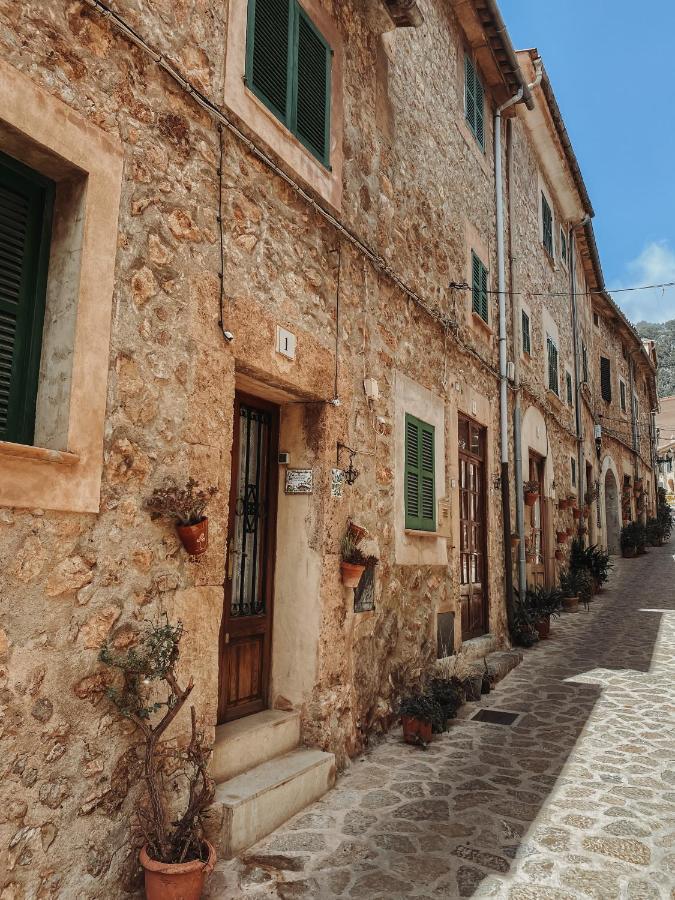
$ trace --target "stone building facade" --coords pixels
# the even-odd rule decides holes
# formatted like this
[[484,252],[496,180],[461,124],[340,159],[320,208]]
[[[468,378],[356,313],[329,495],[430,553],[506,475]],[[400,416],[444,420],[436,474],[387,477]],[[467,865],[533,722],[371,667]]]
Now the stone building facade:
[[[265,727],[302,728],[302,742],[321,751],[325,783],[391,721],[396,685],[413,682],[430,659],[464,648],[478,656],[508,643],[506,576],[518,577],[503,536],[516,531],[519,493],[535,468],[544,486],[534,557],[523,559],[529,580],[551,581],[556,574],[557,499],[600,481],[600,510],[607,476],[650,479],[649,430],[625,437],[617,378],[634,387],[643,424],[655,405],[653,362],[606,293],[589,223],[574,229],[591,210],[546,81],[538,87],[533,55],[516,58],[496,12],[474,3],[292,0],[290,13],[315,55],[328,52],[321,122],[294,106],[286,120],[261,93],[247,30],[247,0],[145,4],[118,0],[110,17],[101,3],[74,1],[55,5],[0,3],[0,164],[52,199],[51,232],[43,278],[44,319],[35,374],[34,427],[0,441],[1,631],[3,801],[0,805],[0,897],[113,897],[137,886],[136,852],[128,841],[133,796],[128,750],[133,739],[104,698],[111,675],[97,660],[104,640],[124,646],[140,623],[165,615],[186,625],[181,668],[194,675],[197,714],[221,761],[236,747],[250,753]],[[508,358],[517,364],[508,388],[509,456],[513,462],[516,396],[522,405],[522,478],[509,477],[510,523],[504,527],[500,433],[494,113],[521,88],[526,102],[505,111],[503,128]],[[155,486],[191,477],[219,489],[209,508],[209,549],[196,560],[185,555],[170,520],[152,520],[144,505]],[[357,593],[340,584],[339,541],[350,520],[368,530],[366,550],[378,563]],[[565,231],[569,262],[541,248],[542,194],[553,214],[555,247]],[[613,401],[599,406],[599,358],[611,346]],[[548,337],[557,342],[559,393],[549,390]],[[590,538],[611,546],[607,521],[590,513]],[[590,374],[583,385],[574,363],[585,343]],[[530,317],[530,350],[522,351],[523,311]],[[571,318],[571,283],[578,296],[577,340]],[[596,459],[595,424],[603,425],[601,456]],[[429,494],[411,489],[415,478],[431,486]],[[567,372],[572,376],[573,404],[566,403]]]

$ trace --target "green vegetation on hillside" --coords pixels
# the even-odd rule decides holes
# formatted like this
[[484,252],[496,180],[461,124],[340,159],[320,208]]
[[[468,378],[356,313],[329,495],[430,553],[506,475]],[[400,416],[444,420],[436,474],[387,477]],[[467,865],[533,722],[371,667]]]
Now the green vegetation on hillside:
[[663,397],[675,395],[675,319],[662,323],[651,323],[642,321],[636,324],[636,328],[642,338],[654,340],[656,345],[658,363],[657,384],[659,397]]

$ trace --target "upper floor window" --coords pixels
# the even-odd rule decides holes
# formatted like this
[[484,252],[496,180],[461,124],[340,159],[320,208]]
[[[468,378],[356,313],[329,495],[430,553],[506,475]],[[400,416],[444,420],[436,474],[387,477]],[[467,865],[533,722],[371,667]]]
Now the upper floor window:
[[521,314],[522,318],[522,349],[524,353],[531,354],[530,317],[523,309]]
[[599,327],[600,320],[599,319],[599,315],[597,312],[593,312],[593,323],[595,327]]
[[467,55],[465,59],[465,112],[466,120],[480,147],[485,150],[484,118],[484,89],[473,62]]
[[567,265],[568,259],[567,237],[563,228],[560,228],[560,255],[561,259],[565,265]]
[[621,380],[620,383],[620,407],[622,412],[627,412],[626,386],[625,382]]
[[583,381],[587,384],[589,380],[588,361],[588,354],[586,345],[582,342],[582,369]]
[[566,387],[566,391],[567,403],[571,408],[574,404],[573,397],[573,390],[572,377],[570,371],[565,373]]
[[54,183],[42,175],[0,153],[0,440],[29,444],[33,443],[41,351],[54,196]]
[[330,144],[330,109],[332,50],[297,0],[249,0],[248,11],[246,65],[246,84],[253,92],[306,148],[325,165],[329,166]]
[[576,477],[576,460],[574,457],[570,457],[571,469],[571,486],[576,487],[577,478]]
[[436,531],[435,498],[435,427],[409,414],[405,415],[405,528],[426,531]]
[[612,397],[611,380],[611,364],[609,359],[601,356],[600,359],[600,372],[601,394],[602,398],[607,402],[611,402]]
[[541,197],[542,213],[542,240],[544,247],[550,256],[554,257],[553,238],[553,217],[551,207],[542,191]]
[[559,381],[558,349],[552,338],[547,335],[547,351],[548,373],[548,389],[558,395],[560,394]]
[[489,319],[488,310],[488,270],[473,250],[472,253],[472,306],[473,312],[480,316],[487,324]]

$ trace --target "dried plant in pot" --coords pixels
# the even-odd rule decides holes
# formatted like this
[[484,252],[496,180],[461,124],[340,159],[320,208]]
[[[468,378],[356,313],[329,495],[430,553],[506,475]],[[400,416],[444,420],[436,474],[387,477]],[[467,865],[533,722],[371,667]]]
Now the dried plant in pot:
[[405,742],[425,748],[431,742],[433,731],[437,732],[445,730],[447,718],[437,699],[429,692],[417,691],[404,698],[400,705],[399,711],[401,718]]
[[539,493],[540,487],[538,481],[527,481],[523,483],[524,498],[525,504],[530,507],[535,505],[539,497]]
[[353,588],[357,587],[367,565],[373,561],[360,550],[361,537],[355,537],[352,532],[348,529],[341,541],[340,549],[341,559],[340,566],[342,582],[346,587]]
[[218,491],[217,487],[211,486],[204,489],[198,489],[198,482],[191,477],[182,488],[172,481],[167,481],[162,487],[156,488],[151,496],[146,502],[146,507],[155,517],[164,516],[174,518],[178,535],[186,550],[192,556],[198,556],[206,552],[208,545],[208,518],[204,515],[208,504]]
[[111,644],[104,645],[99,654],[100,660],[118,672],[117,683],[108,688],[107,696],[121,714],[135,725],[142,739],[136,747],[145,792],[136,809],[136,825],[145,841],[139,859],[145,871],[146,900],[198,900],[201,896],[205,878],[212,871],[216,861],[215,849],[204,837],[203,818],[214,797],[215,786],[207,771],[211,750],[198,730],[195,708],[191,707],[191,735],[188,744],[165,740],[167,730],[186,703],[193,689],[193,679],[181,688],[176,673],[183,624],[165,621],[146,626],[132,646],[120,652]]

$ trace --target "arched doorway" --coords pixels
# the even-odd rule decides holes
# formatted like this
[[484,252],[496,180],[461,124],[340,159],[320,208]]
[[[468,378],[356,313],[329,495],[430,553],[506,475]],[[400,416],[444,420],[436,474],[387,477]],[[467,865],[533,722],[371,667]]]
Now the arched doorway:
[[620,539],[621,523],[619,493],[616,478],[611,468],[606,471],[604,488],[606,530],[607,538],[607,549],[610,554],[614,555],[620,553]]

